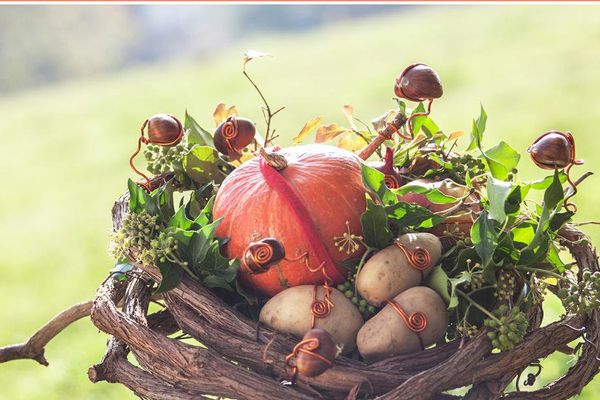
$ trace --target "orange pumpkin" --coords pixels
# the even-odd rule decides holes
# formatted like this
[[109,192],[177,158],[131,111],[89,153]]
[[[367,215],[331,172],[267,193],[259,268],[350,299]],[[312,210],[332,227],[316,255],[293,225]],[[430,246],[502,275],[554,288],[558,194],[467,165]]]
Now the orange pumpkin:
[[[360,217],[366,207],[366,193],[362,183],[360,162],[353,154],[338,148],[322,145],[307,145],[278,150],[274,153],[283,156],[287,162],[287,166],[280,170],[275,169],[262,157],[257,157],[244,163],[226,178],[219,189],[213,208],[214,219],[223,218],[216,231],[216,237],[230,238],[225,247],[226,257],[240,259],[239,277],[244,285],[260,293],[271,296],[288,287],[306,284],[320,284],[327,280],[334,285],[343,282],[348,275],[341,263],[351,258],[360,257],[365,249],[349,235],[361,235]],[[269,266],[269,243],[273,244],[277,240],[284,249],[284,257],[279,256]],[[264,269],[246,265],[249,255],[258,262],[264,262]]]

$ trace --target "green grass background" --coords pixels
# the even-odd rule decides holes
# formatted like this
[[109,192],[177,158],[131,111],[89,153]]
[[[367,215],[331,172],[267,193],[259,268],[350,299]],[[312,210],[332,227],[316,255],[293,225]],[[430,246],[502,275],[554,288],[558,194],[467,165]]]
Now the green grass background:
[[[112,202],[125,190],[127,178],[132,176],[127,164],[143,120],[157,111],[182,116],[186,108],[206,127],[212,128],[211,112],[219,101],[237,105],[242,115],[260,121],[259,99],[241,74],[241,55],[249,48],[273,53],[274,57],[255,61],[248,67],[273,105],[287,107],[273,122],[282,137],[280,144],[287,144],[309,118],[322,115],[324,121],[344,124],[341,105],[352,104],[358,117],[366,121],[392,107],[392,83],[396,75],[409,63],[424,62],[436,67],[444,82],[445,96],[434,104],[433,117],[445,130],[469,130],[482,102],[489,114],[486,142],[489,146],[504,139],[524,154],[519,166],[522,180],[544,176],[525,155],[526,146],[539,134],[548,129],[572,130],[577,142],[577,156],[586,160],[585,166],[573,169],[576,175],[586,170],[599,171],[600,81],[600,8],[596,6],[522,6],[424,6],[410,12],[343,24],[304,34],[254,37],[225,50],[208,61],[144,68],[90,80],[69,82],[0,98],[0,169],[3,181],[0,195],[0,345],[22,341],[52,315],[75,302],[90,298],[113,264],[106,252]],[[87,380],[86,369],[101,358],[107,338],[86,319],[71,326],[46,348],[51,367],[45,368],[27,360],[0,365],[0,399],[121,399],[134,397],[121,386],[104,383],[93,385]],[[598,219],[599,178],[595,175],[586,181],[576,199],[580,210],[577,221]],[[545,366],[543,378],[547,383],[567,368],[567,356],[556,356]],[[597,399],[600,386],[599,378],[582,392],[581,399]],[[600,229],[590,226],[585,228],[597,243]]]

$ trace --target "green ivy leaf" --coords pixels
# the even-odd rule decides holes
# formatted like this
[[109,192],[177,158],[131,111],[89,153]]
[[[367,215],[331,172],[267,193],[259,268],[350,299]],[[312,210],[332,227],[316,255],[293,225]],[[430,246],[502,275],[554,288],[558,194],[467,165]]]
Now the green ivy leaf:
[[185,230],[191,229],[194,222],[187,217],[186,212],[186,206],[181,206],[175,214],[171,218],[167,223],[167,227],[171,227],[178,228]]
[[470,282],[472,278],[472,274],[467,271],[462,271],[457,277],[453,278],[449,278],[450,287],[451,287],[450,297],[450,301],[448,306],[448,310],[451,310],[457,307],[459,303],[458,297],[456,293],[456,289],[458,285],[465,283]]
[[494,252],[498,244],[498,232],[493,220],[489,217],[488,210],[483,210],[480,215],[471,228],[470,235],[475,248],[482,261],[482,267],[486,270],[491,265]]
[[146,209],[146,204],[151,201],[150,195],[140,186],[133,181],[134,180],[128,179],[128,188],[130,197],[129,201],[129,205],[130,211],[137,214]]
[[556,170],[551,184],[546,190],[544,194],[544,207],[552,211],[559,203],[564,198],[564,194],[561,182],[559,177],[558,170]]
[[[429,138],[442,131],[437,125],[430,117],[425,115],[413,117],[412,123],[413,129],[413,133],[416,135],[419,131],[423,131]],[[419,104],[412,112],[412,114],[422,113],[426,112],[423,103],[419,103]]]
[[487,192],[489,203],[489,217],[494,220],[495,220],[501,224],[505,221],[506,217],[505,208],[506,202],[512,190],[512,183],[489,177],[487,184]]
[[158,263],[158,267],[160,271],[162,277],[161,282],[159,286],[156,290],[156,293],[162,293],[171,290],[179,285],[183,276],[183,270],[180,266],[172,264],[167,262],[168,263]]
[[387,205],[397,202],[397,197],[384,183],[385,175],[379,171],[363,163],[361,169],[362,180],[369,193],[382,203],[382,204]]
[[506,180],[511,170],[517,166],[520,159],[520,154],[504,141],[501,142],[487,151],[483,152],[491,174],[496,178],[502,180]]
[[190,266],[193,270],[200,270],[202,264],[211,245],[211,241],[206,235],[199,231],[192,234],[190,239],[188,247],[187,246],[188,259]]
[[424,285],[429,287],[438,293],[444,300],[449,307],[451,303],[451,295],[449,289],[449,279],[446,273],[442,268],[441,265],[438,265],[433,268],[427,277]]
[[200,184],[204,184],[215,179],[215,177],[217,170],[217,163],[219,159],[217,151],[213,148],[208,146],[196,146],[186,156],[183,161],[183,166],[187,175],[196,183]]
[[189,130],[188,137],[188,143],[192,145],[196,144],[202,146],[207,146],[214,147],[213,139],[211,134],[200,126],[195,120],[194,118],[190,116],[186,110],[185,114],[184,127],[185,129]]
[[516,242],[524,244],[529,244],[533,239],[535,235],[535,225],[530,222],[524,222],[510,230],[513,242]]
[[429,183],[421,181],[419,182],[414,181],[404,185],[398,189],[394,189],[391,191],[397,195],[404,195],[410,192],[412,193],[423,194],[430,202],[438,204],[447,204],[457,202],[457,198],[443,193],[437,188],[435,183]]
[[529,190],[529,186],[516,185],[511,192],[506,200],[505,204],[504,211],[506,215],[515,216],[519,214],[521,209],[521,204],[524,200]]
[[570,220],[575,213],[572,211],[567,211],[560,213],[556,213],[551,219],[549,225],[549,229],[556,232],[557,231],[566,223]]
[[485,131],[487,119],[487,115],[482,105],[480,111],[480,115],[477,120],[473,120],[471,133],[470,138],[470,143],[466,151],[472,150],[478,147],[481,148],[481,143],[483,139],[483,135]]
[[389,218],[394,220],[397,224],[403,227],[410,227],[414,229],[425,228],[430,228],[442,222],[445,218],[436,214],[435,214],[428,209],[416,204],[402,202],[398,202],[390,206],[384,207],[387,213]]
[[[525,185],[535,190],[545,190],[553,183],[554,179],[554,175],[551,175],[544,178],[525,183]],[[567,177],[563,170],[558,172],[560,183],[563,184],[567,181]]]
[[368,200],[367,210],[361,215],[361,222],[362,230],[365,242],[368,246],[380,249],[382,249],[388,245],[392,239],[392,233],[389,228],[387,222],[387,214],[385,208],[379,205],[375,205],[372,201]]

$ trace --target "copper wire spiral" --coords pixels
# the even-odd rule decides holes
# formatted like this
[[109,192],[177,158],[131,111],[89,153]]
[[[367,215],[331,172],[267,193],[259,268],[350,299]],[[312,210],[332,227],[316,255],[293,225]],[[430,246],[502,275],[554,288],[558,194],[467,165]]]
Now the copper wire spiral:
[[431,257],[429,251],[423,248],[417,246],[412,251],[408,249],[402,244],[396,240],[394,243],[404,254],[408,262],[411,267],[417,270],[421,273],[421,277],[423,278],[423,272],[430,266],[431,262]]
[[426,329],[427,325],[427,318],[425,314],[419,311],[414,312],[409,315],[404,310],[395,300],[391,299],[386,301],[397,313],[402,319],[408,328],[416,334],[421,345],[421,349],[425,348],[422,337],[421,337],[420,333]]
[[[266,243],[253,243],[248,246],[244,251],[244,257],[242,257],[242,265],[245,270],[250,273],[258,273],[263,272],[267,269],[263,267],[268,264],[272,261],[274,253],[272,246]],[[249,257],[251,260],[253,265],[249,265],[246,261],[246,257]]]
[[414,138],[414,134],[412,120],[417,117],[422,116],[427,116],[430,114],[432,105],[433,99],[428,99],[428,103],[426,112],[414,113],[409,117],[407,122],[410,135],[410,137],[407,137],[403,135],[400,135],[406,140],[411,140]]
[[394,176],[390,175],[385,175],[384,179],[384,183],[388,188],[392,189],[396,189],[400,187],[400,185],[398,181]]
[[318,289],[319,285],[315,285],[313,288],[313,299],[310,310],[312,315],[311,328],[315,328],[316,318],[324,318],[328,316],[334,306],[330,299],[332,290],[326,281],[323,286],[325,290],[325,297],[322,301],[318,299]]
[[329,360],[320,354],[313,352],[318,349],[320,345],[320,342],[318,338],[309,338],[301,341],[295,346],[290,354],[286,356],[285,361],[286,366],[291,367],[291,381],[294,383],[297,375],[297,366],[292,361],[297,357],[299,352],[305,353],[312,357],[316,358],[328,365],[331,366],[334,364]]
[[229,150],[232,151],[239,151],[231,145],[231,140],[238,136],[238,132],[237,123],[234,119],[230,119],[225,122],[222,127],[221,130],[222,135],[225,140]]

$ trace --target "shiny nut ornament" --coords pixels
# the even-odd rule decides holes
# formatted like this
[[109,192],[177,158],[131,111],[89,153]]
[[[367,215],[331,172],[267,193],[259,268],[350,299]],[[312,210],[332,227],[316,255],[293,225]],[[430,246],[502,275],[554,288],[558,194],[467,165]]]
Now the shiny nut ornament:
[[[139,154],[142,144],[154,144],[167,147],[173,146],[179,143],[183,136],[183,126],[177,118],[168,114],[157,114],[144,121],[140,130],[137,147],[130,159],[129,164],[133,171],[144,178],[145,182],[139,184],[148,191],[152,191],[151,186],[150,179],[136,168],[133,162],[134,158]],[[144,135],[147,129],[147,137]]]
[[240,118],[235,116],[231,116],[217,126],[214,136],[214,144],[217,150],[223,154],[233,159],[239,159],[243,148],[249,145],[254,139],[256,132],[255,124],[251,120],[244,118]]
[[156,114],[146,121],[142,127],[142,137],[146,127],[148,138],[145,143],[157,144],[163,146],[173,146],[180,142],[183,135],[183,127],[180,121],[174,116],[166,114]]
[[398,97],[413,101],[419,102],[429,99],[435,99],[443,96],[443,87],[439,76],[432,68],[424,64],[413,64],[405,69],[398,77],[394,89],[395,93]]
[[285,251],[283,246],[277,239],[271,238],[265,238],[258,241],[250,243],[244,252],[242,260],[241,267],[246,273],[255,274],[266,272],[270,266],[279,261],[285,257]]
[[321,374],[331,367],[338,353],[338,348],[329,333],[321,329],[315,328],[307,332],[299,343],[294,348],[292,352],[286,358],[286,363],[291,369],[293,380],[297,374],[307,377],[314,377]]
[[528,149],[528,151],[534,163],[539,167],[543,169],[561,169],[567,167],[575,162],[575,144],[574,139],[570,132],[548,131],[540,136]]

